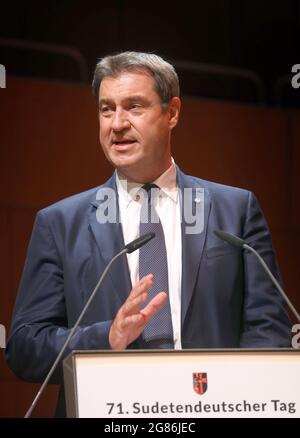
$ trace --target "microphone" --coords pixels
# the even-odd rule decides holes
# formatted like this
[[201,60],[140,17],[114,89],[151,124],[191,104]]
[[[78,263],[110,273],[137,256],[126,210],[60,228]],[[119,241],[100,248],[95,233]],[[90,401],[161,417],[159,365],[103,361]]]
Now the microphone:
[[127,253],[131,253],[137,249],[138,249],[149,241],[154,237],[155,237],[155,233],[153,232],[149,232],[139,237],[125,246],[126,250],[127,248]]
[[214,233],[221,239],[232,245],[237,247],[241,249],[243,249],[244,245],[246,245],[246,242],[240,238],[232,234],[225,232],[221,230],[215,230]]
[[114,261],[122,255],[126,253],[130,253],[138,249],[155,237],[155,232],[151,232],[143,235],[128,244],[110,260],[110,261],[103,272],[97,284],[91,294],[69,334],[58,355],[46,377],[43,382],[40,389],[37,394],[30,407],[23,418],[29,418],[41,395],[45,387],[52,375],[61,358],[75,331],[82,319],[90,305],[98,290],[103,280],[110,268]]
[[292,312],[295,316],[300,323],[300,316],[299,314],[293,305],[280,285],[268,267],[263,259],[255,249],[248,245],[245,241],[238,237],[232,234],[225,232],[221,230],[214,230],[214,234],[218,236],[221,239],[232,245],[241,249],[245,249],[251,251],[257,258],[275,286],[282,296]]

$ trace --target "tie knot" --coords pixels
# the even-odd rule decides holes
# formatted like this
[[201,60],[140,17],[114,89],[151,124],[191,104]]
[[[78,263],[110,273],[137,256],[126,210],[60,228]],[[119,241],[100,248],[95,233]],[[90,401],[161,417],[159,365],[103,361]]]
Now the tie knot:
[[151,205],[152,201],[156,195],[156,193],[159,191],[159,187],[155,184],[151,183],[147,183],[141,187],[142,191],[144,191],[143,196],[143,201],[144,203],[147,202]]
[[159,188],[156,184],[152,183],[148,183],[144,184],[141,188],[144,190],[148,193],[153,189],[159,189]]

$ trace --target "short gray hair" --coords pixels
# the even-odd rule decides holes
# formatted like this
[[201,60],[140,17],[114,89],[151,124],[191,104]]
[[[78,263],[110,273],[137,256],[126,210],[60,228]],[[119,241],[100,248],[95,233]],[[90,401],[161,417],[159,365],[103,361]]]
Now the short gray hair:
[[94,94],[98,103],[99,88],[102,80],[106,77],[116,77],[125,72],[147,72],[153,77],[155,90],[160,97],[164,110],[172,98],[172,97],[179,96],[180,92],[179,87],[179,82],[177,74],[173,66],[159,56],[154,54],[130,51],[126,51],[115,55],[110,55],[103,58],[96,64],[92,85],[93,91]]

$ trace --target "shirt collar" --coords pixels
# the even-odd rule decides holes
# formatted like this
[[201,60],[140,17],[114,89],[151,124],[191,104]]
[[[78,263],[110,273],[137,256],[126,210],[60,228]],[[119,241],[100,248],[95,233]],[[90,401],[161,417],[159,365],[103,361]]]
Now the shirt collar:
[[[161,190],[166,195],[175,202],[177,202],[178,190],[176,180],[176,167],[174,161],[172,157],[172,163],[170,167],[161,175],[157,179],[150,183],[156,184]],[[143,185],[139,183],[133,182],[129,182],[125,179],[120,179],[117,171],[116,174],[116,184],[119,197],[120,201],[126,209],[130,203],[137,200],[137,196],[139,191]]]

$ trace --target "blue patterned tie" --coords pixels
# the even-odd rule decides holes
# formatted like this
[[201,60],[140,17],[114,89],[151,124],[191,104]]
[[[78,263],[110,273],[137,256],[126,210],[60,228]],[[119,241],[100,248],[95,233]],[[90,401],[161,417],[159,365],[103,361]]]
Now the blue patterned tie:
[[[151,232],[155,233],[155,238],[145,245],[139,250],[139,272],[140,278],[150,273],[154,275],[153,283],[153,287],[149,290],[147,304],[158,292],[163,291],[169,293],[168,286],[168,275],[167,256],[163,228],[156,211],[152,205],[151,198],[160,189],[154,184],[147,184],[142,187],[145,197],[141,208],[140,229],[140,235]],[[174,348],[170,303],[168,299],[164,305],[150,320],[145,328],[143,333],[144,345],[145,348]]]

